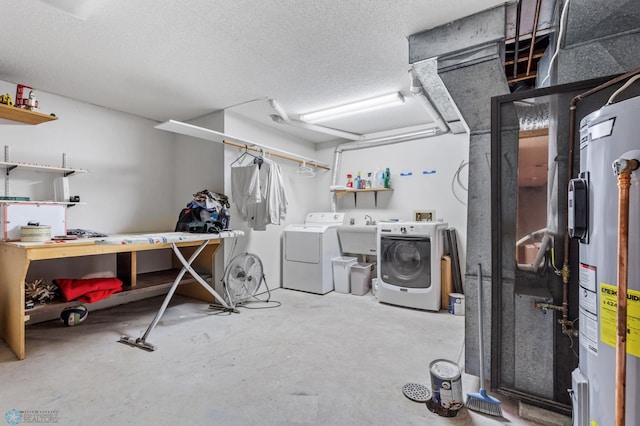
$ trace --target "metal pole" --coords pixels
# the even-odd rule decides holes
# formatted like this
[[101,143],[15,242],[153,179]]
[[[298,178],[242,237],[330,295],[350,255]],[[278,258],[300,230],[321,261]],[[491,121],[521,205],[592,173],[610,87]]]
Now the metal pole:
[[[6,166],[5,181],[5,196],[9,196],[10,187],[9,180],[9,166]],[[6,145],[4,147],[4,161],[6,162],[10,162],[9,147],[10,146]]]

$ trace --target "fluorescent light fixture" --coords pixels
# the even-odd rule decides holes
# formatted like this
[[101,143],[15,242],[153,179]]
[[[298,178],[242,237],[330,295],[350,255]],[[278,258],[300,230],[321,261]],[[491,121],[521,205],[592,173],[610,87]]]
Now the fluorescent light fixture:
[[102,0],[39,0],[43,3],[60,10],[72,16],[81,20],[87,20],[100,5],[99,3],[102,3]]
[[297,120],[284,120],[281,116],[277,115],[270,115],[273,121],[279,124],[283,124],[295,127],[302,128],[317,132],[348,139],[353,140],[357,140],[362,139],[362,135],[357,134],[338,130],[327,127],[312,124],[304,122]]
[[301,115],[300,119],[304,121],[312,123],[331,120],[348,116],[403,104],[405,98],[398,92],[389,94],[356,102],[322,110]]

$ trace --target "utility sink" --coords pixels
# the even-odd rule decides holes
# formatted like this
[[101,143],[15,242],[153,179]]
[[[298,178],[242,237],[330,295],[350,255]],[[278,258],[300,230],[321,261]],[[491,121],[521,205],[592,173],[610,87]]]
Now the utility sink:
[[375,255],[377,250],[377,227],[374,223],[369,225],[342,225],[337,227],[337,231],[340,242],[342,252],[350,254],[370,255]]

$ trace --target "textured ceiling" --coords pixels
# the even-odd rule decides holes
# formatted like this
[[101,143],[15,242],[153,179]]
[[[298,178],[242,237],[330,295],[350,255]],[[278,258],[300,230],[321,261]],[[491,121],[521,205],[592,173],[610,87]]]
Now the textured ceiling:
[[[184,121],[226,108],[266,123],[274,112],[265,99],[274,98],[291,117],[314,110],[397,91],[409,96],[408,36],[503,3],[496,0],[207,0],[23,0],[1,2],[2,32],[0,39],[0,80],[25,84],[38,89],[160,121],[171,119]],[[361,133],[414,124],[368,120],[364,117],[360,124],[350,123]],[[65,7],[71,5],[80,19],[49,4]],[[316,138],[308,133],[308,140],[319,141],[328,137]],[[424,122],[431,121],[424,113]]]

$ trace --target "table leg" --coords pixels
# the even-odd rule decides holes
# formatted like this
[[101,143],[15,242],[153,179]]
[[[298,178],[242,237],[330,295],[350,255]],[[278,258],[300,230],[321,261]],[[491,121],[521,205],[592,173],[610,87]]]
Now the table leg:
[[26,251],[14,247],[4,246],[0,255],[0,334],[20,361],[25,358],[25,323],[28,317],[25,313],[25,281],[30,262],[26,255]]
[[210,241],[204,241],[188,259],[186,260],[176,245],[172,242],[172,250],[183,266],[171,287],[164,300],[160,309],[147,329],[141,338],[134,339],[130,336],[122,336],[120,342],[128,344],[147,350],[152,351],[156,349],[155,345],[148,342],[146,340],[151,332],[157,324],[164,313],[179,284],[186,272],[188,272],[209,292],[220,301],[225,308],[230,309],[224,300],[209,285],[191,266],[191,265],[200,253],[207,245]]

